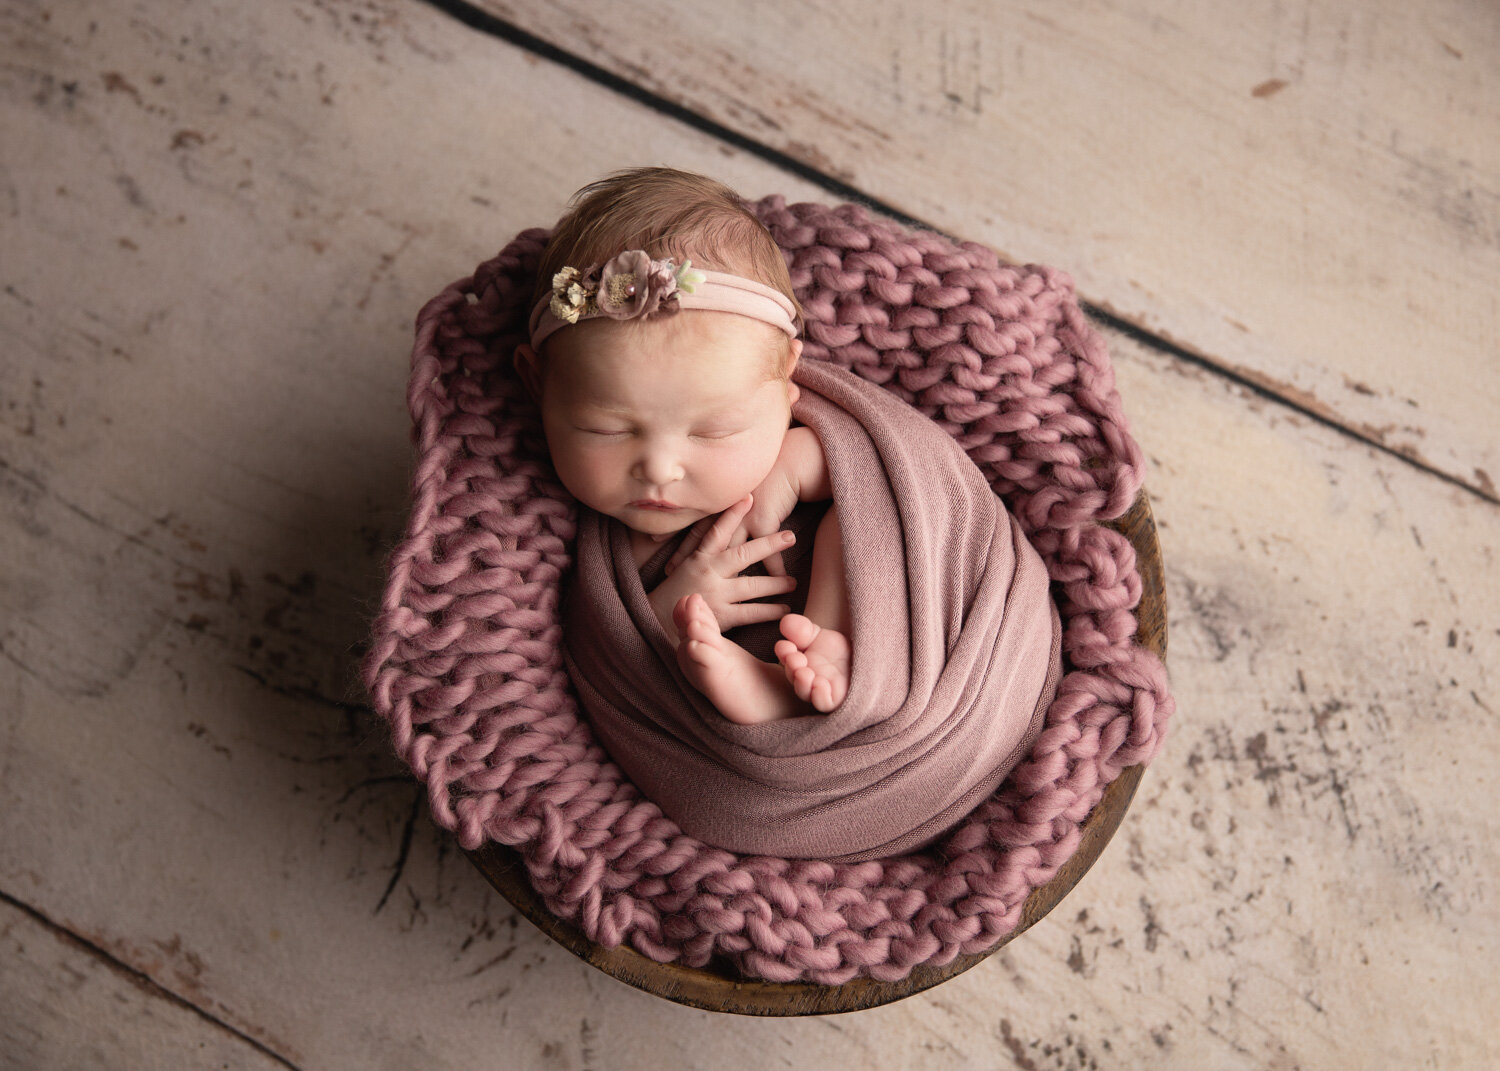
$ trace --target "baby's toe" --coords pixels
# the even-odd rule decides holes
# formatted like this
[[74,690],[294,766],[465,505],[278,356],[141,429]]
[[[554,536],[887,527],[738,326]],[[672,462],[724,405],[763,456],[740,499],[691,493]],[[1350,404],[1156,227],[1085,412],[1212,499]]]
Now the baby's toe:
[[797,670],[792,676],[791,681],[794,691],[801,701],[813,703],[813,694],[819,679],[811,667],[804,667]]
[[779,627],[782,635],[799,649],[804,649],[810,645],[817,636],[820,630],[818,626],[807,617],[799,614],[787,614],[780,619]]
[[695,638],[685,631],[678,645],[679,654],[695,662],[701,663],[709,649],[708,645],[701,640]]
[[718,632],[707,622],[697,619],[692,619],[682,631],[685,641],[703,647],[710,647],[715,646],[719,636]]
[[695,640],[712,643],[720,639],[721,633],[716,619],[701,596],[693,595],[682,620],[677,622],[680,632]]
[[840,674],[826,678],[827,692],[825,699],[827,706],[818,708],[826,712],[831,711],[843,703],[848,691],[848,680],[846,675]]
[[693,617],[693,601],[697,596],[690,594],[679,599],[673,608],[672,615],[673,621],[679,631],[684,631]]

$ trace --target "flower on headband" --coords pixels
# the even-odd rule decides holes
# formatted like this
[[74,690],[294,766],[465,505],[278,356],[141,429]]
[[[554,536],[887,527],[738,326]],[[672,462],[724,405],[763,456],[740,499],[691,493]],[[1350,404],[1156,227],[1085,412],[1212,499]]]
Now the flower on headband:
[[685,259],[683,265],[675,271],[675,277],[677,288],[689,294],[695,293],[697,286],[706,281],[706,275],[702,272],[692,268],[690,259]]
[[675,297],[678,285],[673,260],[652,260],[643,250],[632,250],[618,254],[602,267],[596,303],[599,313],[614,319],[632,319],[675,308]]
[[552,281],[552,290],[549,306],[551,313],[559,319],[571,324],[577,323],[580,317],[589,313],[590,300],[593,296],[583,283],[581,274],[576,268],[569,266],[554,274]]

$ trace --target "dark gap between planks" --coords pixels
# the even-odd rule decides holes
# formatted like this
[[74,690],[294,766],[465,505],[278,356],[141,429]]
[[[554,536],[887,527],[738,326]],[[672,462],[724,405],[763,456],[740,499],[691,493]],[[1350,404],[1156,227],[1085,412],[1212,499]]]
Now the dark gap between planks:
[[122,960],[96,943],[55,921],[35,907],[0,890],[0,904],[7,905],[27,917],[61,941],[100,961],[104,966],[144,993],[163,1000],[196,1015],[213,1026],[235,1037],[271,1060],[293,1071],[300,1071],[299,1067],[260,1041],[163,985],[144,971]]

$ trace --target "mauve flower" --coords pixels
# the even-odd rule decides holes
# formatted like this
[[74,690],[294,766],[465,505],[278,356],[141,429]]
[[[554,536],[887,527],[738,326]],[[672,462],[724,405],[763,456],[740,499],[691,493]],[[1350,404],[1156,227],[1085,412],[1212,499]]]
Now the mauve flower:
[[654,262],[642,250],[631,250],[619,254],[604,265],[601,271],[596,304],[602,314],[614,319],[629,319],[655,314],[663,300],[675,293],[676,285],[670,260]]
[[650,287],[664,298],[674,293],[677,288],[677,274],[673,261],[669,259],[653,262],[650,274]]

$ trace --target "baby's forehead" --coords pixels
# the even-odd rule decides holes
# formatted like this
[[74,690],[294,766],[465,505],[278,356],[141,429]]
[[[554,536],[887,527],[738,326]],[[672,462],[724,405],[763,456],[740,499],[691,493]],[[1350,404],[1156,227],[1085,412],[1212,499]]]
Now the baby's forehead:
[[607,370],[600,366],[590,366],[586,359],[566,372],[567,394],[574,404],[603,409],[627,409],[689,407],[698,412],[732,412],[756,407],[761,389],[776,385],[775,381],[758,373],[758,369],[747,375],[698,375],[681,371],[661,373],[643,369]]
[[554,370],[574,376],[596,375],[601,367],[641,365],[642,375],[687,374],[712,367],[722,371],[740,371],[757,378],[780,379],[789,343],[782,332],[758,320],[725,312],[689,310],[647,321],[593,319],[564,329],[553,336],[548,347]]
[[604,337],[613,336],[626,339],[641,340],[659,345],[716,343],[720,345],[753,349],[763,343],[785,341],[785,336],[779,329],[756,318],[726,311],[687,309],[648,318],[623,320],[593,319],[580,324],[582,338],[587,339],[590,328]]

